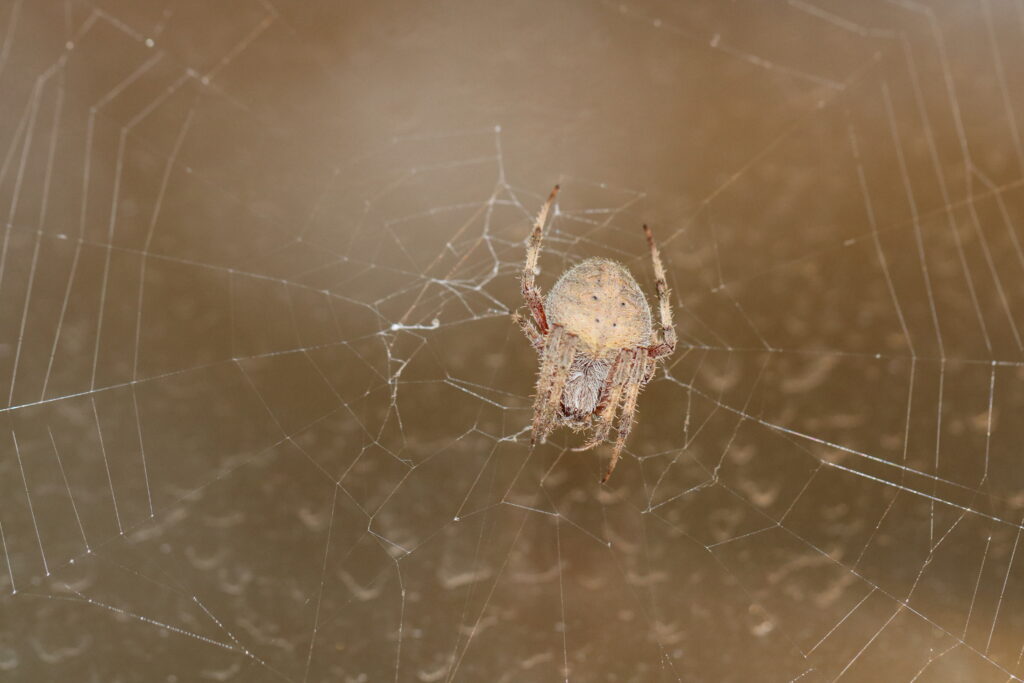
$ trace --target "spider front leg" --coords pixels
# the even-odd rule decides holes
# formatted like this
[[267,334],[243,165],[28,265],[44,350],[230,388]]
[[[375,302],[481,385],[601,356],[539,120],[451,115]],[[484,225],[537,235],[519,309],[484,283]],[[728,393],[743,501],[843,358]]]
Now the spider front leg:
[[523,296],[530,308],[541,334],[547,334],[549,329],[540,289],[535,286],[535,273],[542,244],[544,226],[547,220],[548,215],[560,188],[556,185],[537,216],[529,240],[521,283],[521,288]]
[[666,275],[661,259],[650,228],[645,224],[643,228],[650,248],[656,279],[656,287],[659,306],[661,329],[661,341],[650,347],[650,357],[656,359],[670,355],[674,352],[677,342],[677,338],[672,319],[671,303],[667,286]]
[[541,366],[538,378],[531,437],[531,445],[545,441],[547,436],[558,424],[557,411],[571,367],[575,353],[577,337],[565,331],[563,327],[556,325],[552,329],[546,340],[541,357]]

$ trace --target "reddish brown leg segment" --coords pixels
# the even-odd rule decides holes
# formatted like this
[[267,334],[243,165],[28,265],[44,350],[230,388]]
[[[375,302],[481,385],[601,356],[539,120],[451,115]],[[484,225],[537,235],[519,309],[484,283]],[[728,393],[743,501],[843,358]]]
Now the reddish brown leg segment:
[[535,286],[534,279],[543,237],[543,231],[548,215],[560,188],[556,185],[538,214],[531,233],[527,249],[526,260],[521,281],[522,293],[533,314],[541,333],[546,334],[549,330],[540,290]]

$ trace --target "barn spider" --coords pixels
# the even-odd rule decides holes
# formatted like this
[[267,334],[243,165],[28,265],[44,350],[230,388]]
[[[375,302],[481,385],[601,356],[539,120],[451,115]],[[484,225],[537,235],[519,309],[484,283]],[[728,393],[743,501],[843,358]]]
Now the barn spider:
[[593,449],[607,439],[619,410],[618,433],[603,483],[611,477],[632,426],[639,392],[653,376],[659,360],[672,354],[677,343],[664,269],[650,229],[643,226],[653,261],[660,312],[661,340],[653,329],[651,309],[639,285],[624,265],[604,258],[588,258],[561,275],[544,302],[533,280],[541,248],[544,225],[560,187],[556,185],[539,213],[530,236],[521,283],[522,292],[537,325],[517,312],[514,318],[541,357],[530,443],[543,442],[551,431],[564,424],[576,431],[593,429],[588,441],[579,450]]

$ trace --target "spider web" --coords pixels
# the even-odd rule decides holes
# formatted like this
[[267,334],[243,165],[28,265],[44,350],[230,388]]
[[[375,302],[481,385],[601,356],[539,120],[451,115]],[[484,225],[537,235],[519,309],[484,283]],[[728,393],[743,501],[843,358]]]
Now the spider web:
[[[1019,467],[1024,353],[1019,320],[1024,306],[1024,145],[1020,143],[1024,2],[755,3],[579,2],[506,6],[389,4],[347,8],[291,1],[14,3],[0,7],[0,331],[0,394],[5,431],[0,449],[0,668],[6,680],[562,681],[1019,680],[1024,674],[1023,468]],[[638,421],[612,481],[598,485],[608,451],[576,453],[579,437],[559,431],[542,447],[528,444],[536,356],[511,321],[530,221],[555,181],[563,187],[541,258],[540,286],[588,255],[623,260],[651,293],[650,261],[639,225],[654,225],[668,271],[681,346],[642,394]]]

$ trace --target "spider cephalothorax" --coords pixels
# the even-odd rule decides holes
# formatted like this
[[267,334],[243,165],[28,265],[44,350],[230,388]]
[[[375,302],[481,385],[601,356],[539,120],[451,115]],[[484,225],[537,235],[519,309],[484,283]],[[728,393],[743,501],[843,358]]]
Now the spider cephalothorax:
[[593,429],[590,439],[577,451],[592,448],[605,441],[617,421],[618,434],[609,466],[601,482],[607,481],[615,467],[632,424],[640,390],[652,377],[658,361],[674,352],[676,340],[664,270],[649,227],[643,226],[651,252],[660,307],[660,336],[653,330],[651,310],[641,289],[626,267],[609,259],[589,258],[563,273],[544,301],[534,281],[546,220],[559,189],[556,185],[540,212],[531,233],[522,280],[522,291],[536,324],[517,313],[515,317],[541,358],[534,409],[533,439],[544,441],[552,430],[563,424],[577,430]]

